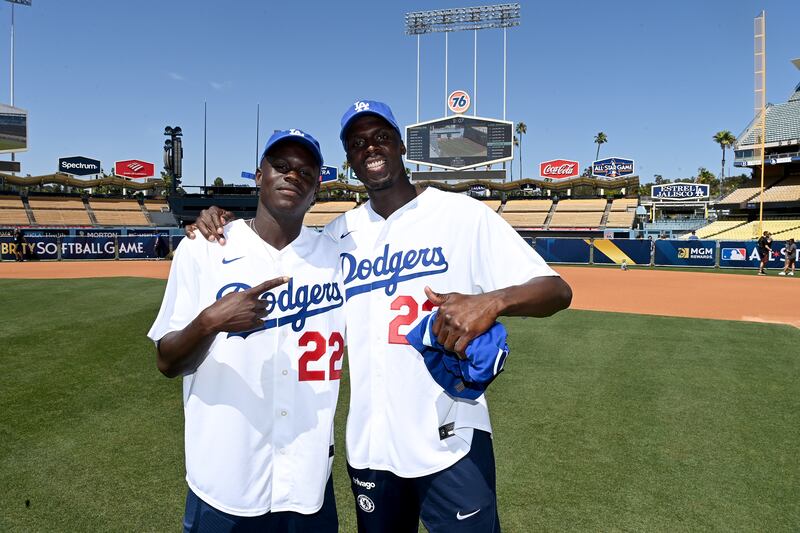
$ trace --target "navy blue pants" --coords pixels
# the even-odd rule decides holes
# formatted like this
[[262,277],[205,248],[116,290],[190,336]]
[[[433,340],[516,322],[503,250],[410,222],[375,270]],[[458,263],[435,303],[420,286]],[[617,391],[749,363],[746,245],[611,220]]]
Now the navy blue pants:
[[316,513],[309,515],[293,512],[275,512],[253,517],[245,517],[233,515],[220,511],[203,501],[190,489],[187,494],[185,515],[183,525],[184,533],[264,532],[297,533],[336,533],[338,529],[338,518],[332,481],[330,477],[326,486],[323,507]]
[[495,464],[490,433],[475,430],[470,452],[452,466],[442,471],[419,478],[402,478],[388,471],[348,468],[351,479],[351,487],[356,500],[358,531],[366,533],[402,533],[417,532],[420,519],[430,533],[500,533],[500,528],[496,502],[496,487]]

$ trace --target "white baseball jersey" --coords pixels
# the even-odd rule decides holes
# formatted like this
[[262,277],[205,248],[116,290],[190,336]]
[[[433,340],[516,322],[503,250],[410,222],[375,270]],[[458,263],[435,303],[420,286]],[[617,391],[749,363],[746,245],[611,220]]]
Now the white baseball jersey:
[[325,231],[339,241],[346,306],[351,394],[346,436],[348,461],[353,467],[387,470],[403,477],[418,477],[440,471],[452,465],[469,451],[474,428],[491,432],[488,409],[484,395],[476,401],[451,398],[431,377],[420,354],[405,341],[405,335],[416,321],[433,308],[423,292],[426,285],[440,293],[454,292],[476,294],[523,283],[535,277],[557,275],[502,218],[482,203],[466,196],[429,188],[386,219],[373,211],[369,202],[329,223]]
[[291,276],[291,281],[265,294],[269,312],[262,329],[248,334],[218,333],[205,359],[195,372],[182,378],[185,419],[186,480],[191,489],[205,502],[226,513],[242,516],[257,516],[267,512],[290,511],[309,514],[320,510],[333,458],[333,418],[337,402],[344,343],[343,295],[337,282],[338,260],[336,244],[324,235],[304,227],[294,242],[279,251],[266,243],[242,221],[235,221],[225,227],[227,243],[224,247],[201,238],[182,240],[176,251],[160,312],[147,336],[156,341],[169,332],[183,329],[204,309],[229,292],[244,290],[279,276]]

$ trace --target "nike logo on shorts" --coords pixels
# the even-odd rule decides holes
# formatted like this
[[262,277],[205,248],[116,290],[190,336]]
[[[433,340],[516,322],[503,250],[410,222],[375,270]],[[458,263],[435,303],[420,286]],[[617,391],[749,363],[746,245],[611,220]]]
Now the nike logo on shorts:
[[458,511],[456,516],[459,521],[464,520],[468,518],[477,514],[481,510],[480,508],[470,513],[463,515]]
[[239,256],[241,257],[234,258],[229,260],[224,258],[222,260],[222,264],[228,264],[243,258],[245,256]]

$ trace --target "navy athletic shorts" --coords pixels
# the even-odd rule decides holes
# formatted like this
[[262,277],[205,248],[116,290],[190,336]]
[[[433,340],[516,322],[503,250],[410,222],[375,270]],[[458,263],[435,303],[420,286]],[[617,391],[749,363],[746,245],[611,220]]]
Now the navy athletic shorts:
[[338,519],[331,475],[328,480],[325,491],[323,506],[318,512],[308,515],[295,512],[275,512],[253,517],[245,517],[233,515],[220,511],[203,501],[190,489],[187,494],[185,514],[183,524],[184,533],[262,532],[267,531],[303,533],[336,533],[338,529]]
[[500,528],[496,502],[496,485],[495,466],[491,434],[475,429],[471,448],[467,455],[450,467],[439,472],[418,478],[403,478],[387,471],[347,467],[351,478],[351,487],[356,500],[358,531],[370,533],[400,533],[417,532],[420,519],[430,533],[456,532],[461,533],[500,533]]

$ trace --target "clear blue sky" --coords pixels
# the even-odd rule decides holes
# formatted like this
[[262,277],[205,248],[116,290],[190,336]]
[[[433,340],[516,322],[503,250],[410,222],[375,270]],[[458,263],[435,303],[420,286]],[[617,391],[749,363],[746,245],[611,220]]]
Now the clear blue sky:
[[[261,108],[261,144],[274,128],[303,127],[319,138],[327,162],[339,167],[345,158],[337,137],[340,114],[358,97],[388,101],[402,125],[415,122],[416,38],[404,35],[403,16],[409,11],[477,5],[471,1],[380,2],[372,1],[313,2],[149,0],[130,2],[99,0],[33,0],[33,7],[16,6],[16,105],[29,110],[30,151],[18,155],[24,174],[40,175],[55,172],[58,156],[81,155],[100,159],[108,171],[117,159],[140,158],[161,165],[164,125],[180,125],[184,132],[184,186],[203,183],[203,101],[208,101],[208,181],[222,175],[226,182],[246,183],[237,176],[255,166],[256,104]],[[723,128],[740,134],[753,113],[753,18],[764,8],[767,13],[767,100],[783,103],[800,78],[790,59],[800,56],[797,22],[800,18],[800,1],[788,0],[718,2],[564,1],[558,2],[522,1],[522,26],[508,31],[508,120],[526,122],[529,131],[523,140],[523,175],[536,178],[540,161],[557,158],[578,159],[585,168],[595,156],[594,134],[603,130],[610,138],[600,154],[633,157],[644,183],[657,173],[671,179],[694,175],[700,165],[719,173],[720,150],[710,137]],[[479,116],[502,117],[502,31],[488,30],[479,33],[477,105]],[[444,114],[444,36],[435,34],[422,37],[421,120],[429,120]],[[472,31],[450,36],[449,89],[472,89]],[[0,4],[0,102],[9,102],[10,3]]]

